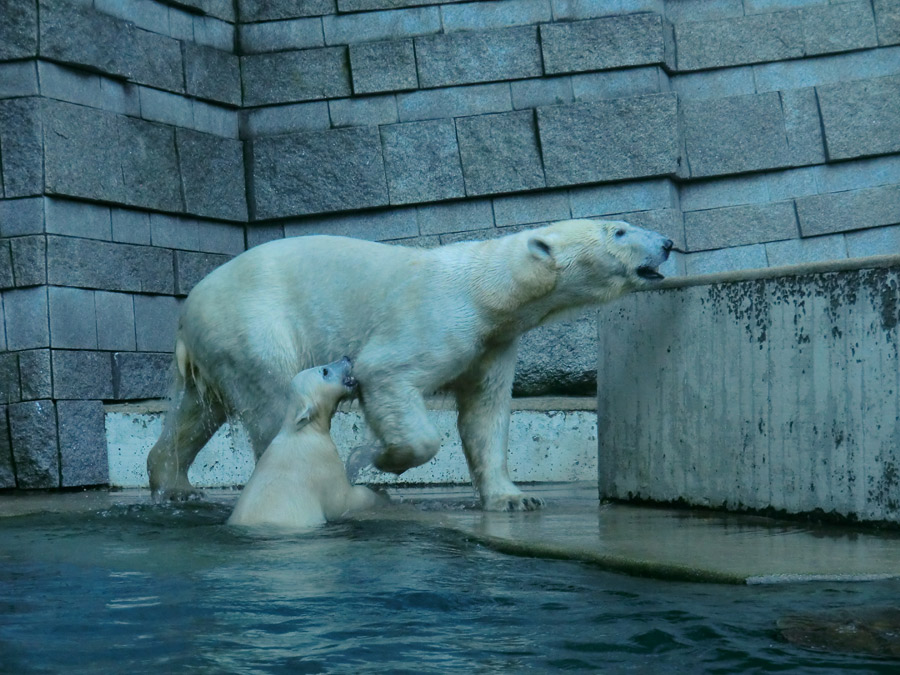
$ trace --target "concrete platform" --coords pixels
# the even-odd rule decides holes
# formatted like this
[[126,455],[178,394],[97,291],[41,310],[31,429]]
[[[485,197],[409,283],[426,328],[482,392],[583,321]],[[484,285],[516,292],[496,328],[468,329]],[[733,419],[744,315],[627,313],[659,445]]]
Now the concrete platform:
[[[900,533],[809,525],[775,519],[702,511],[680,510],[598,503],[596,483],[580,483],[530,488],[548,502],[544,511],[525,513],[485,513],[478,509],[471,488],[413,488],[389,490],[395,503],[388,508],[358,516],[357,520],[409,520],[437,530],[450,530],[502,552],[518,555],[583,561],[611,571],[671,580],[741,584],[761,584],[824,581],[865,581],[900,577]],[[114,504],[151,503],[147,490],[97,491],[74,493],[0,494],[0,519],[35,512],[75,512],[107,509]],[[233,490],[211,490],[205,495],[207,500],[229,504],[240,494]]]

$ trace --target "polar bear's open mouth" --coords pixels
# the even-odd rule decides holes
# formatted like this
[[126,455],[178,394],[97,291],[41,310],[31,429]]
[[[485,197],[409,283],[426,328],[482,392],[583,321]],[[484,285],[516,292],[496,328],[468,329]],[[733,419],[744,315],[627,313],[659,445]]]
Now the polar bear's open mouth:
[[648,265],[644,265],[637,268],[636,272],[639,277],[648,280],[661,280],[665,278],[656,268]]
[[346,375],[342,381],[343,386],[349,390],[355,389],[358,383],[356,379],[351,375]]

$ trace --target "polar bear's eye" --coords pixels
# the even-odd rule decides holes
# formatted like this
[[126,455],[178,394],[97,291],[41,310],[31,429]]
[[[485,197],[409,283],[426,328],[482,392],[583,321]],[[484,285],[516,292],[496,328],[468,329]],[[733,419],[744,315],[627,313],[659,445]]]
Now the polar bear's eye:
[[322,373],[324,377],[327,377],[329,375],[329,371],[327,368],[323,368],[323,369]]
[[624,236],[626,233],[625,229],[624,229],[619,228],[615,233],[615,237],[619,238]]

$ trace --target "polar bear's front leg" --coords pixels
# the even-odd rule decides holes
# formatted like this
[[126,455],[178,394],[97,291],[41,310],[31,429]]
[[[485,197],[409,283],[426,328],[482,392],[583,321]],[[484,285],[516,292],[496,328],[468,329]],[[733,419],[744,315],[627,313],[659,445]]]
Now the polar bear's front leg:
[[512,386],[515,369],[518,340],[490,351],[464,376],[455,385],[458,408],[458,428],[473,482],[479,492],[483,509],[495,511],[511,511],[534,510],[543,506],[543,500],[525,495],[510,479],[507,466],[507,456]]
[[440,449],[440,435],[428,418],[423,397],[414,387],[396,382],[363,389],[362,395],[363,406],[367,420],[385,447],[374,457],[373,464],[379,470],[397,474],[430,461]]

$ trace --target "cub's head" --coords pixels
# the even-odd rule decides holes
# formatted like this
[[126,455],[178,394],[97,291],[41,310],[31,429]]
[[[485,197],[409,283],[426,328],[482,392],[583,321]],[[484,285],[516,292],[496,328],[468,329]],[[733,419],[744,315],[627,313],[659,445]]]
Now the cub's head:
[[552,269],[556,276],[556,292],[578,304],[585,302],[605,302],[632,290],[646,286],[664,278],[657,268],[668,259],[674,243],[664,236],[620,221],[568,220],[529,232],[528,247],[534,262]]
[[352,374],[352,361],[346,356],[341,360],[322,366],[314,367],[300,372],[292,379],[288,415],[284,423],[297,432],[312,423],[323,426],[326,430],[330,428],[330,421],[340,401],[348,397],[355,391],[357,383]]

